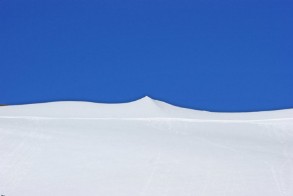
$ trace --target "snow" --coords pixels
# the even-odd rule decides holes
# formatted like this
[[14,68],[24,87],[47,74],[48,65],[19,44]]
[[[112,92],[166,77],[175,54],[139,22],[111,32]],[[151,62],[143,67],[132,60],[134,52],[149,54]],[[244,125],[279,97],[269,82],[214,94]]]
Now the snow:
[[213,196],[217,195],[234,196],[293,196],[293,109],[263,112],[239,113],[217,113],[180,108],[160,101],[147,97],[129,103],[107,104],[84,102],[57,102],[0,107],[0,195],[11,196],[63,196],[67,195],[74,196],[94,195],[117,196]]

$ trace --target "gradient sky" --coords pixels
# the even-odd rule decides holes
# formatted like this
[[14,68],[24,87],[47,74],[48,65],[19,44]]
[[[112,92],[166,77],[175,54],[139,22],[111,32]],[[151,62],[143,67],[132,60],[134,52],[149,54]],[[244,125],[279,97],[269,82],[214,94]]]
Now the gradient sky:
[[127,102],[146,95],[177,105],[197,109],[216,111],[251,111],[293,108],[293,1],[275,0],[158,0],[44,0],[0,0],[0,104],[18,104],[64,100],[79,100],[99,102]]

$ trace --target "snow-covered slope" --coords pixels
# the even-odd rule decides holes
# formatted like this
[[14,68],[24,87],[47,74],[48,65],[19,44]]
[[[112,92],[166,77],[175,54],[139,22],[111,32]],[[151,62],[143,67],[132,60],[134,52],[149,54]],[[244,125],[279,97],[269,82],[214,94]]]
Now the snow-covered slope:
[[287,119],[293,118],[293,109],[275,111],[240,113],[221,113],[202,111],[195,110],[177,107],[161,101],[155,100],[149,97],[145,97],[129,103],[107,104],[103,103],[81,102],[66,101],[64,102],[54,102],[34,104],[10,106],[2,107],[0,110],[0,116],[3,118],[20,118],[33,118],[31,117],[40,118],[100,118],[104,119],[113,118],[133,118],[137,119],[142,118],[151,118],[178,119],[207,120],[249,120],[272,120]]
[[217,113],[180,108],[146,97],[133,102],[120,104],[103,104],[84,102],[59,102],[25,105],[0,107],[0,195],[11,196],[67,196],[101,195],[110,196],[213,196],[217,195],[234,196],[289,196],[293,195],[293,109],[265,112],[239,113]]

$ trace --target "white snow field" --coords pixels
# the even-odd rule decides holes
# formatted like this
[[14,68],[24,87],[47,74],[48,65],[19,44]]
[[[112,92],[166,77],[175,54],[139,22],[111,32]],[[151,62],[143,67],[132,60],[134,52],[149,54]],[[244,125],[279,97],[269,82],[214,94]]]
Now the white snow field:
[[181,108],[146,97],[133,102],[118,104],[103,104],[84,102],[60,102],[0,107],[0,195],[11,196],[293,196],[293,109],[265,112],[241,113],[215,113]]

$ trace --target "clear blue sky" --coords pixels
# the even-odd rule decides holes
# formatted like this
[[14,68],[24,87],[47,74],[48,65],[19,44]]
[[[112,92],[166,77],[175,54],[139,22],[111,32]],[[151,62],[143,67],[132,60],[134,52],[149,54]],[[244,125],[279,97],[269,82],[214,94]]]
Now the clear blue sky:
[[126,102],[146,95],[181,106],[214,111],[249,111],[293,108],[293,1],[273,0],[122,0],[0,0],[0,104],[17,104],[63,100],[81,100],[99,102]]

